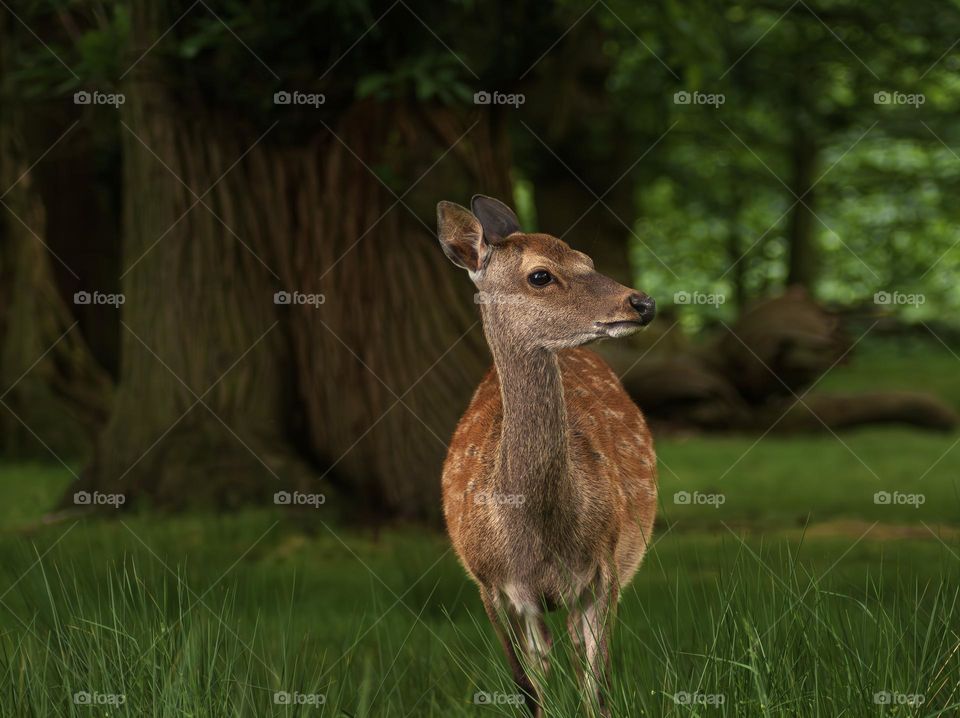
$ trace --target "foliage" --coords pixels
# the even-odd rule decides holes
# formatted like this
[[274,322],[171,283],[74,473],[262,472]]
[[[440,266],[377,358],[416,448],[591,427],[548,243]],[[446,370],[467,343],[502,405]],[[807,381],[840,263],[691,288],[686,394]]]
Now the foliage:
[[[34,0],[22,9],[25,22],[42,30],[48,47],[21,32],[4,97],[21,101],[57,97],[83,86],[120,84],[130,68],[150,72],[151,62],[164,62],[173,97],[236,113],[257,128],[274,119],[273,93],[284,88],[325,94],[323,106],[285,109],[283,136],[298,142],[360,100],[452,105],[473,112],[472,97],[477,90],[521,91],[536,99],[518,110],[503,110],[516,151],[517,175],[533,183],[558,169],[554,152],[597,193],[618,179],[631,187],[632,202],[621,212],[639,284],[667,304],[678,291],[725,294],[725,306],[681,306],[690,327],[734,315],[736,304],[783,287],[795,239],[791,223],[802,188],[793,177],[797,155],[811,154],[816,185],[804,199],[815,214],[809,242],[817,266],[812,288],[820,299],[839,306],[874,306],[875,292],[922,294],[924,301],[879,307],[911,321],[958,313],[960,292],[952,278],[960,268],[955,195],[960,174],[960,139],[951,120],[960,106],[956,37],[960,35],[960,11],[934,2],[862,4],[847,0],[808,2],[627,2],[482,5],[469,0],[440,4],[311,1],[286,7],[235,1],[216,6],[181,2],[165,8],[172,29],[149,52],[128,43],[137,8],[127,2],[82,3]],[[676,103],[677,91],[723,96],[722,105]],[[922,104],[876,102],[877,92],[922,95]],[[547,138],[546,147],[531,136],[530,129]]]
[[[788,256],[791,208],[796,202],[791,155],[803,139],[815,161],[815,189],[804,198],[814,211],[813,243],[820,258],[814,291],[823,300],[838,306],[873,305],[875,292],[923,294],[923,303],[875,307],[913,321],[957,313],[960,297],[952,278],[958,267],[955,194],[960,142],[949,123],[960,102],[954,41],[960,30],[960,15],[932,3],[865,5],[841,2],[766,5],[762,3],[685,3],[682,12],[672,3],[635,10],[623,4],[623,20],[634,26],[664,28],[663,34],[641,35],[648,46],[622,39],[627,48],[612,68],[610,87],[638,108],[653,107],[676,127],[659,143],[647,181],[636,185],[637,215],[633,253],[641,285],[668,300],[678,291],[726,294],[726,307],[692,306],[682,312],[699,315],[696,324],[719,316],[728,320],[736,309],[731,300],[742,281],[746,297],[759,296],[784,286]],[[665,94],[679,91],[724,95],[720,106],[664,102]],[[919,104],[876,101],[875,93],[923,95]],[[660,63],[661,58],[680,77],[677,82]],[[643,112],[633,111],[638,123],[648,122]]]

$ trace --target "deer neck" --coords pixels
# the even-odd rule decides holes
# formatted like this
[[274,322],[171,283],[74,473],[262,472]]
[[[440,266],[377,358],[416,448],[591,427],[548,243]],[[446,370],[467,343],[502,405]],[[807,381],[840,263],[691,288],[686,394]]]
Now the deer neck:
[[524,496],[523,506],[548,518],[553,518],[551,509],[570,505],[571,484],[569,475],[568,424],[558,357],[555,352],[544,349],[518,351],[505,342],[492,341],[491,346],[498,374],[503,407],[503,420],[499,453],[498,490],[505,494]]

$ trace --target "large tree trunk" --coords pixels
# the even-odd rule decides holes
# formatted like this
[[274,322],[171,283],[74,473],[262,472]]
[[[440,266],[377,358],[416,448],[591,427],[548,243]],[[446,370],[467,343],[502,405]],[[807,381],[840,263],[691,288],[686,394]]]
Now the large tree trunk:
[[[292,308],[298,314],[290,325],[309,444],[340,483],[359,493],[358,500],[406,515],[437,514],[439,490],[438,475],[452,430],[489,362],[469,279],[445,260],[434,234],[436,200],[446,198],[465,202],[472,191],[509,196],[504,138],[495,134],[486,118],[474,127],[443,110],[427,116],[402,106],[364,105],[347,114],[335,131],[344,144],[328,135],[322,156],[311,158],[304,167],[293,228],[300,236],[277,247],[284,252],[279,269],[287,288],[322,292],[327,300],[320,310]],[[389,210],[397,201],[343,145],[349,146],[368,166],[389,165],[409,186],[466,132],[453,151],[400,204]]]
[[84,489],[127,493],[128,499],[148,495],[155,503],[175,506],[211,502],[230,505],[282,489],[307,487],[306,472],[288,437],[292,367],[271,299],[277,283],[258,258],[267,217],[277,206],[262,206],[253,192],[269,170],[260,163],[237,167],[204,197],[205,193],[254,140],[233,128],[179,114],[175,103],[152,78],[153,63],[147,62],[127,86],[123,117],[124,190],[121,359],[117,397],[110,420],[98,441],[94,458],[83,474]]
[[[53,122],[50,116],[61,117],[62,113],[33,110],[27,123],[19,104],[8,98],[0,100],[0,264],[0,448],[6,455],[53,456],[68,464],[87,451],[108,413],[112,389],[110,379],[93,357],[60,288],[53,266],[55,260],[47,248],[51,243],[47,231],[48,215],[38,187],[36,157],[27,157],[25,135],[35,130],[38,123],[53,129],[54,138],[65,130],[69,122]],[[7,67],[11,49],[9,14],[0,15],[0,76]],[[53,161],[58,155],[52,151],[45,161]],[[58,264],[64,274],[73,272]]]
[[[597,269],[627,286],[633,286],[636,280],[629,254],[629,247],[632,241],[632,226],[637,212],[632,202],[633,183],[627,178],[603,200],[610,210],[602,204],[575,178],[568,174],[552,173],[535,178],[537,207],[540,213],[541,226],[536,229],[560,236],[574,247],[589,254],[594,261]],[[600,195],[616,178],[616,168],[608,173],[607,185],[597,191]],[[619,221],[611,210],[621,217]]]
[[32,186],[32,176],[23,174],[28,165],[13,159],[13,150],[1,139],[0,182],[7,188],[20,176],[20,182],[3,200],[2,243],[0,250],[0,400],[0,444],[6,455],[52,456],[67,463],[86,452],[107,415],[112,387],[109,377],[94,360],[68,306],[60,295],[51,266],[51,257],[41,240],[45,234],[45,210]]
[[[604,32],[591,13],[583,22],[574,23],[557,52],[549,53],[538,62],[538,80],[527,88],[524,127],[519,125],[529,155],[525,164],[531,171],[539,222],[536,230],[559,236],[576,248],[591,255],[599,271],[628,286],[634,286],[635,280],[629,247],[637,242],[633,234],[637,211],[635,188],[650,176],[654,157],[640,158],[621,151],[622,147],[607,147],[597,137],[629,137],[629,122],[617,113],[604,86],[611,69],[611,57],[602,51]],[[644,140],[636,139],[637,146],[650,148],[664,127]],[[589,127],[597,136],[584,133]],[[651,255],[645,254],[652,263],[657,261]],[[640,237],[649,244],[650,238]]]
[[[447,441],[487,363],[469,281],[445,261],[433,234],[435,203],[443,198],[465,201],[471,192],[508,193],[506,142],[488,116],[475,124],[440,108],[430,115],[402,105],[367,104],[346,112],[308,143],[287,148],[236,118],[225,119],[210,108],[188,107],[168,94],[158,55],[150,54],[129,75],[122,109],[124,166],[123,317],[120,376],[114,412],[83,478],[86,488],[114,491],[176,506],[201,502],[232,503],[269,496],[280,487],[325,492],[333,483],[372,509],[409,516],[437,516],[439,475]],[[145,47],[168,25],[141,5],[134,17],[134,44]],[[370,169],[389,167],[389,175],[403,178],[398,194],[431,170],[401,203]],[[275,292],[322,296],[316,305],[274,304]]]

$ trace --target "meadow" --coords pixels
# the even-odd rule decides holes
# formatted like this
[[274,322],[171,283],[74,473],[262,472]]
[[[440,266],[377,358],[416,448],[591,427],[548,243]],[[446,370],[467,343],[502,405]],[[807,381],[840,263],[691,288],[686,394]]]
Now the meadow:
[[[479,601],[441,531],[407,524],[375,528],[343,522],[331,504],[292,513],[271,505],[232,513],[157,514],[143,511],[42,521],[73,478],[54,463],[7,463],[0,466],[0,716],[520,716],[510,678]],[[614,716],[945,716],[960,713],[960,534],[957,527],[960,435],[881,427],[818,436],[671,436],[659,438],[661,504],[654,545],[620,605],[614,626]],[[823,380],[819,392],[875,388],[929,388],[960,408],[960,359],[933,342],[921,345],[872,344]],[[549,716],[581,716],[580,698],[563,639],[555,646],[547,700]]]

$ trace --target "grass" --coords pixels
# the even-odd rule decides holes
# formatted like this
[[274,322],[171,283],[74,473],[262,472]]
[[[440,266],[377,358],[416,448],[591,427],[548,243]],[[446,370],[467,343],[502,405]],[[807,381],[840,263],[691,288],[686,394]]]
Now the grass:
[[[515,691],[478,599],[441,534],[405,525],[374,531],[330,523],[324,510],[290,516],[270,506],[226,515],[129,513],[116,520],[89,518],[41,527],[36,523],[71,479],[62,468],[50,465],[0,464],[0,716],[523,716],[511,703]],[[621,602],[614,628],[614,716],[946,716],[960,714],[960,535],[956,525],[960,455],[958,437],[887,428],[813,437],[715,437],[661,439],[661,504],[655,546]],[[827,377],[836,390],[905,375],[899,353],[868,347],[862,360]],[[561,637],[546,693],[550,716],[581,715],[579,694]],[[938,355],[915,373],[959,405],[955,376]],[[873,495],[880,490],[925,496],[921,506],[876,504]],[[723,495],[723,505],[674,503],[674,493]]]
[[[842,365],[827,374],[817,386],[820,391],[850,392],[871,391],[888,389],[926,391],[940,396],[956,409],[960,408],[960,348],[949,346],[931,330],[927,330],[927,336],[877,339],[868,338],[858,344]],[[862,333],[851,332],[854,341]]]

